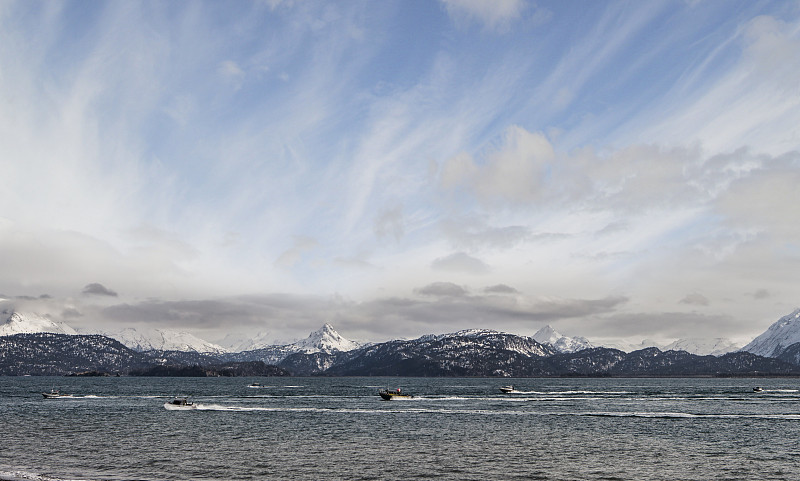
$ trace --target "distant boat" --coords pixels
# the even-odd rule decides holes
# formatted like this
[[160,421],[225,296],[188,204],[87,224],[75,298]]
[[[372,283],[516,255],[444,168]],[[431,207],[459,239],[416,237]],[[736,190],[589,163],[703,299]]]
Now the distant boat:
[[70,394],[66,394],[62,393],[59,390],[53,389],[48,393],[44,392],[42,394],[45,399],[52,399],[70,397],[74,397]]
[[502,393],[509,393],[513,391],[514,391],[514,387],[511,385],[507,385],[509,386],[503,386],[499,388]]
[[164,404],[164,408],[171,410],[194,409],[196,406],[185,397],[175,397],[174,400]]
[[754,387],[753,390],[755,392],[763,392],[763,388],[759,387]]
[[259,388],[263,387],[262,384],[258,383],[259,382],[255,382],[250,384],[249,383],[248,387],[253,388]]
[[380,397],[384,400],[403,399],[409,399],[413,398],[413,396],[402,392],[400,388],[395,389],[397,390],[391,390],[387,389],[381,390],[378,393]]

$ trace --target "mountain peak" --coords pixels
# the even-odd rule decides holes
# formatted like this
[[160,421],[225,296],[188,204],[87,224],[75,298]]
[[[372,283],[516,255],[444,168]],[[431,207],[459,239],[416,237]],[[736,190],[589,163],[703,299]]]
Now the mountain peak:
[[[78,334],[73,328],[63,323],[55,322],[44,316],[33,313],[23,313],[15,311],[10,311],[10,315],[0,326],[0,336],[6,336],[24,333],[37,333],[44,332],[73,335]],[[9,314],[9,311],[3,311],[3,314]]]
[[564,336],[559,333],[553,329],[550,325],[546,325],[540,329],[532,336],[535,341],[542,343],[551,343],[551,344]]
[[781,318],[774,324],[770,328],[777,326],[778,327],[782,327],[787,325],[792,324],[800,320],[800,307],[791,313]]
[[770,326],[767,330],[745,346],[742,350],[766,357],[776,357],[785,349],[793,344],[800,342],[800,307],[791,313],[782,317]]
[[318,352],[320,351],[330,353],[336,351],[349,351],[358,348],[359,344],[353,341],[347,340],[338,333],[331,324],[326,322],[319,330],[313,332],[305,339],[294,344],[300,349],[305,352]]
[[554,330],[549,324],[534,333],[533,339],[540,343],[550,345],[560,352],[565,353],[572,353],[589,348],[594,347],[588,340],[582,337],[567,337]]

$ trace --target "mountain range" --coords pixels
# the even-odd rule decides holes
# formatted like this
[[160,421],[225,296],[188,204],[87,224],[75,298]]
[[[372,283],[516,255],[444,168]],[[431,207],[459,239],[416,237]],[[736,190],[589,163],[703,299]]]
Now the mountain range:
[[150,351],[178,351],[220,354],[227,352],[225,348],[199,338],[188,332],[168,329],[143,329],[127,328],[120,331],[104,334],[119,341],[131,349],[141,352]]
[[[116,331],[98,333],[116,339],[128,347],[140,352],[153,351],[178,351],[216,354],[250,352],[258,352],[265,362],[276,362],[295,352],[328,352],[332,350],[348,351],[360,347],[360,343],[346,339],[337,333],[327,322],[321,329],[310,334],[308,338],[291,343],[281,344],[269,343],[267,334],[263,333],[248,339],[229,339],[232,349],[204,340],[188,332],[170,329],[144,329],[131,327]],[[536,332],[532,337],[537,342],[550,345],[559,352],[570,353],[593,347],[607,347],[629,352],[649,347],[657,347],[663,351],[681,350],[700,355],[720,355],[738,350],[742,347],[725,338],[705,339],[680,339],[669,344],[660,344],[647,340],[637,344],[623,341],[594,343],[582,337],[569,337],[561,334],[548,325]],[[47,332],[77,335],[76,330],[63,323],[57,323],[43,316],[35,314],[3,311],[2,315],[8,316],[0,328],[0,336],[21,333]],[[754,352],[764,356],[764,348]],[[800,340],[800,333],[796,342]]]
[[[74,329],[41,316],[12,312],[0,326],[0,374],[45,374],[66,373],[85,368],[126,372],[147,370],[147,366],[210,365],[254,363],[277,366],[294,375],[387,375],[454,376],[659,375],[727,375],[800,374],[800,309],[782,318],[741,350],[733,353],[731,344],[723,339],[705,340],[681,340],[665,347],[649,347],[628,351],[594,345],[584,338],[563,336],[547,325],[531,337],[488,330],[472,330],[364,345],[345,339],[328,323],[301,341],[230,353],[221,347],[180,331],[160,330],[141,331],[128,329],[116,334],[117,338],[98,335],[78,335]],[[227,369],[232,372],[268,372],[261,368]],[[73,360],[63,365],[58,363],[58,357]],[[98,362],[98,351],[106,361]],[[96,360],[81,363],[79,359]]]

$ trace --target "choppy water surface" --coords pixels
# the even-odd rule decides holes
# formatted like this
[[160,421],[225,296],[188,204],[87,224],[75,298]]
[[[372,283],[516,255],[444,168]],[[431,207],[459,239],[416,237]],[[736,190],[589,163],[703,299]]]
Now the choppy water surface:
[[[798,475],[800,458],[800,379],[550,379],[284,378],[0,378],[0,479],[75,480],[136,480],[387,479],[391,477],[418,479],[454,479],[625,480],[790,479]],[[416,396],[413,400],[383,402],[375,393],[384,387],[400,387]],[[176,411],[163,407],[174,395],[188,395],[197,409]],[[55,388],[73,394],[73,398],[46,400],[39,393]],[[512,382],[518,391],[502,395],[497,388]],[[259,388],[247,387],[252,381],[264,384]],[[763,386],[764,392],[753,393],[755,385]]]

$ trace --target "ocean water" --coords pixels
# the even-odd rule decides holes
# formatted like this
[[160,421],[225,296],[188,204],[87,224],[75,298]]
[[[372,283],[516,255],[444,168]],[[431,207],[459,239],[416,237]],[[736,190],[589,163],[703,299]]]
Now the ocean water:
[[[460,480],[512,479],[529,480],[781,480],[800,478],[800,379],[573,379],[375,378],[130,378],[0,377],[0,479],[65,480],[380,480],[389,478]],[[375,393],[385,387],[400,387],[415,399],[382,401]],[[177,395],[189,396],[196,409],[169,410],[163,405]],[[44,400],[40,393],[55,388],[74,395],[70,398]],[[502,395],[499,386],[512,383],[518,391]],[[264,384],[259,388],[247,387],[252,381]],[[752,392],[755,385],[763,386],[764,392]]]

